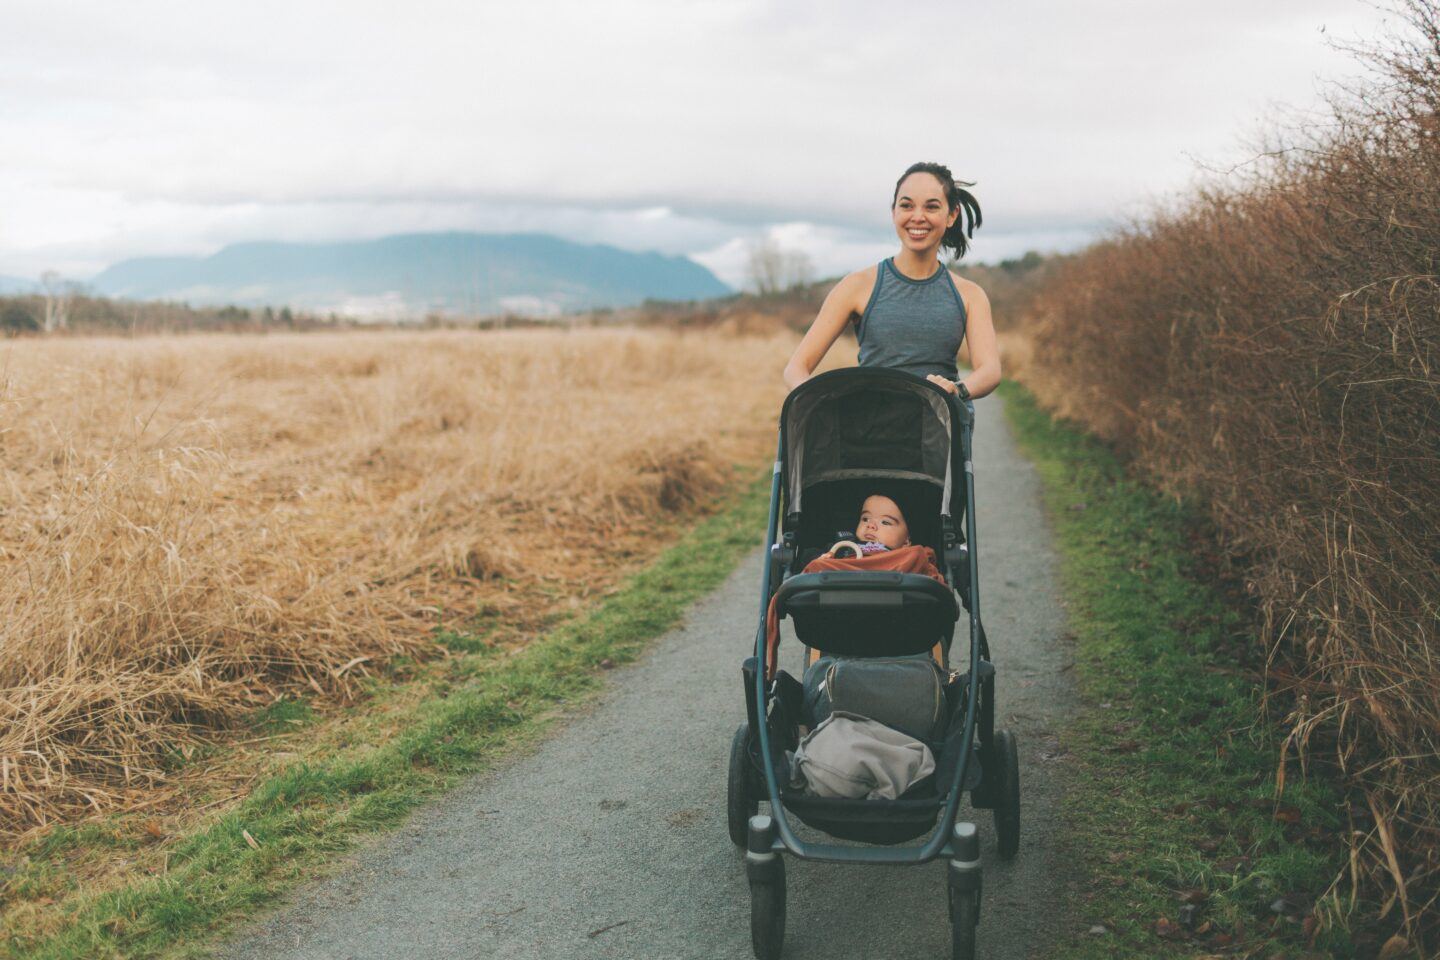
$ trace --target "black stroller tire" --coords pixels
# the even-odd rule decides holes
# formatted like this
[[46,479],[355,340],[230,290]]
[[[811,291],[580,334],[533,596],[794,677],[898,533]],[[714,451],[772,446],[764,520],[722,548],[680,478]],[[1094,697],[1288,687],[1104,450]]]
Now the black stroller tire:
[[952,930],[952,960],[974,960],[977,948],[977,927],[979,920],[979,891],[964,890],[951,886],[949,890],[950,906],[950,919]]
[[997,837],[998,854],[1002,860],[1013,860],[1018,853],[1020,834],[1020,790],[1018,750],[1014,734],[1008,730],[997,731],[994,739],[996,756],[999,762],[1001,778],[997,786],[995,807],[993,813]]
[[753,780],[748,752],[749,724],[741,724],[732,739],[727,780],[727,823],[730,840],[738,847],[745,848],[749,818],[758,812],[758,800],[752,787]]
[[782,953],[786,916],[786,885],[783,861],[773,854],[776,858],[768,871],[766,880],[750,879],[752,950],[757,960],[778,960]]

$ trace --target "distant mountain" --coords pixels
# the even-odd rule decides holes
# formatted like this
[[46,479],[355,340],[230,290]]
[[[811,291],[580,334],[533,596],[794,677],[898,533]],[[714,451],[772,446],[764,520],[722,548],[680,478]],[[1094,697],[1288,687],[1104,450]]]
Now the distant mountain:
[[12,276],[0,275],[0,295],[32,294],[38,292],[39,285],[36,281]]
[[454,232],[392,236],[371,241],[324,243],[247,243],[231,245],[206,258],[139,258],[116,263],[89,282],[99,294],[115,297],[185,301],[194,305],[289,306],[313,311],[388,318],[426,314],[478,315],[508,312],[545,316],[568,310],[634,304],[648,298],[686,300],[723,295],[732,292],[706,268],[686,258],[626,251],[606,245],[583,245],[542,234],[486,234]]

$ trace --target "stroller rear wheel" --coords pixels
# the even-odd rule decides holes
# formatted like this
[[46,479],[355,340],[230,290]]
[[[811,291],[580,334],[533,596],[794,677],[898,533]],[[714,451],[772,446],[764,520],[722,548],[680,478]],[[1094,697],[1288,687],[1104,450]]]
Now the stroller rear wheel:
[[754,788],[754,780],[748,755],[749,724],[741,724],[732,739],[727,782],[727,823],[730,839],[735,845],[743,848],[746,844],[748,820],[758,812],[757,792]]
[[1020,829],[1020,792],[1018,751],[1014,734],[1009,729],[996,732],[994,741],[1000,776],[995,795],[995,805],[993,811],[999,856],[1004,860],[1012,860],[1018,854]]

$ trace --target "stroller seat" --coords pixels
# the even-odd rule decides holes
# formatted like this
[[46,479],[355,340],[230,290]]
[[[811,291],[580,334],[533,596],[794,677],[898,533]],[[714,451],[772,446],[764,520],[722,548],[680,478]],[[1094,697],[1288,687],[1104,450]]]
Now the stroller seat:
[[790,616],[798,639],[804,644],[832,655],[855,657],[901,656],[929,651],[941,638],[948,638],[960,613],[954,591],[947,585],[922,574],[860,571],[834,571],[796,575],[783,582],[775,594],[778,617]]

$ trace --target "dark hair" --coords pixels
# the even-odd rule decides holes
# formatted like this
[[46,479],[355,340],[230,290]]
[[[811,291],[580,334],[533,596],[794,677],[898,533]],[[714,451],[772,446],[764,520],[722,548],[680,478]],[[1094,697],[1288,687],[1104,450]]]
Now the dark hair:
[[981,212],[977,199],[963,187],[974,186],[974,182],[957,181],[947,166],[933,162],[920,162],[911,165],[897,181],[892,199],[892,209],[897,201],[900,186],[907,177],[915,173],[929,173],[940,181],[945,194],[948,210],[961,209],[962,215],[946,230],[941,242],[941,247],[953,249],[955,259],[962,258],[969,246],[969,238],[973,236],[973,231],[982,224]]
[[903,506],[896,497],[890,494],[878,491],[873,491],[864,496],[856,508],[856,512],[857,516],[864,511],[864,503],[873,497],[881,497],[890,500],[895,504],[900,513],[900,521],[908,523],[905,519],[905,511]]

